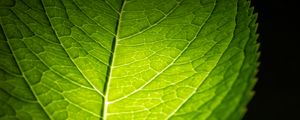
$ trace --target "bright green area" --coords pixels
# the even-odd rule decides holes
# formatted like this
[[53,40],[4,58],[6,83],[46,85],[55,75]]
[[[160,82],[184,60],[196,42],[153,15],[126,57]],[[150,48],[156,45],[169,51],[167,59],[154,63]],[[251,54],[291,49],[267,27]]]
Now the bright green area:
[[254,78],[257,64],[256,25],[256,16],[250,8],[250,3],[246,0],[110,0],[0,0],[0,120],[45,120],[49,119],[62,120],[66,119],[75,120],[96,120],[100,119],[109,120],[140,120],[144,119],[161,120],[165,119],[178,120],[236,120],[241,119],[246,109],[246,105],[252,95],[251,90],[255,82]]

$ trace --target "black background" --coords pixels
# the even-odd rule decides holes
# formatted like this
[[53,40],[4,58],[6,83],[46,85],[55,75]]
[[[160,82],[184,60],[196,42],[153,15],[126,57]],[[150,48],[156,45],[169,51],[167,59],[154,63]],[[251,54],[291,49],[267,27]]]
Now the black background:
[[298,49],[300,46],[296,41],[300,41],[300,31],[299,23],[300,11],[300,5],[296,1],[288,0],[252,0],[252,6],[255,6],[255,11],[259,14],[258,21],[259,25],[258,32],[260,36],[258,40],[261,44],[260,49],[261,53],[260,60],[260,70],[257,76],[259,78],[254,90],[257,92],[248,106],[248,111],[243,120],[300,120],[300,92],[298,88],[300,88],[300,73],[298,71],[300,59],[299,61],[300,54]]

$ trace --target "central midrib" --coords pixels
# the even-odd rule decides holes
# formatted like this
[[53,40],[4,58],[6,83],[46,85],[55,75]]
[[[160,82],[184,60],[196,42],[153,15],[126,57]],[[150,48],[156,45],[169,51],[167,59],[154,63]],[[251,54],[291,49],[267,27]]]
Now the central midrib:
[[115,37],[112,42],[111,53],[111,55],[109,61],[109,65],[107,70],[105,83],[104,86],[104,96],[102,105],[101,114],[102,118],[99,119],[107,120],[107,112],[109,103],[108,99],[109,89],[111,79],[112,67],[114,65],[114,61],[116,49],[117,42],[119,38],[120,27],[120,23],[122,18],[123,9],[125,5],[126,0],[122,0],[121,7],[120,12],[119,10],[119,15],[117,20],[116,25],[115,31],[116,33]]

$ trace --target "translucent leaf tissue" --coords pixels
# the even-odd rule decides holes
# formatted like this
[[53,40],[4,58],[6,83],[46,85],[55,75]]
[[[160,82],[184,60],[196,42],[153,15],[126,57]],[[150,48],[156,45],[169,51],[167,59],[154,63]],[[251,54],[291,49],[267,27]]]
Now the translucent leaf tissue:
[[255,77],[257,66],[258,50],[256,28],[256,20],[257,16],[250,7],[250,2],[246,0],[0,0],[0,120],[100,120],[236,120],[241,120],[246,110],[246,106],[252,95],[252,89],[255,83]]

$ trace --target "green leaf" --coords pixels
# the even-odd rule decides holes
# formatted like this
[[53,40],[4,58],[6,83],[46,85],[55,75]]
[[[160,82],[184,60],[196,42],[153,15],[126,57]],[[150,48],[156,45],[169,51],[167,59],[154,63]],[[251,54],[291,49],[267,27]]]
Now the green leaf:
[[245,111],[245,107],[252,95],[251,89],[255,83],[254,78],[257,64],[256,17],[248,1],[244,0],[0,0],[0,120],[20,120],[75,119],[79,120],[88,119],[120,120],[135,119],[156,119],[234,120],[241,119]]

